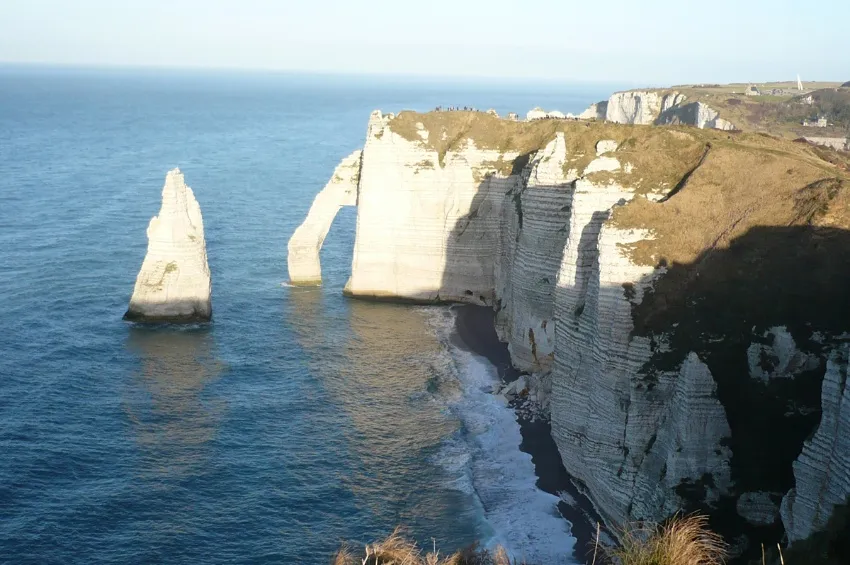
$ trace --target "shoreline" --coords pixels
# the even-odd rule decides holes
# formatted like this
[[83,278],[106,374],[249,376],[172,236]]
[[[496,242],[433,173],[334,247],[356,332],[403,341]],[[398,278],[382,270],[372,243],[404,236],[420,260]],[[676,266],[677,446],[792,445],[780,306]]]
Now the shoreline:
[[[558,503],[558,509],[562,517],[571,524],[570,535],[576,539],[572,555],[580,563],[586,563],[593,549],[596,538],[596,523],[601,522],[591,502],[576,486],[562,464],[558,450],[552,437],[550,422],[539,419],[532,421],[522,417],[517,413],[516,417],[520,427],[522,441],[519,447],[521,451],[532,456],[537,486],[540,490],[556,496],[565,493],[576,502],[572,505],[562,501]],[[471,305],[460,305],[451,307],[456,313],[455,327],[451,338],[453,345],[487,359],[497,370],[500,380],[504,383],[512,382],[525,373],[513,367],[507,345],[499,340],[494,327],[494,312],[491,307]]]

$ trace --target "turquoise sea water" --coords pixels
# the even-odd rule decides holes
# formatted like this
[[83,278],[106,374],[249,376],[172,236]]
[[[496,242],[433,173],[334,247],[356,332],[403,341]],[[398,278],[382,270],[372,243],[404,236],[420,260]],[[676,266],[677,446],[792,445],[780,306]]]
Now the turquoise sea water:
[[[439,105],[466,105],[523,113],[534,106],[575,112],[608,95],[613,86],[458,84],[371,78],[183,72],[68,70],[0,67],[0,563],[324,563],[341,540],[369,541],[404,523],[416,538],[450,550],[476,540],[504,542],[526,556],[549,544],[569,548],[568,523],[541,514],[549,502],[528,492],[530,464],[522,457],[509,411],[476,392],[493,376],[479,361],[452,351],[448,343],[449,310],[371,304],[344,299],[340,292],[349,272],[356,210],[344,208],[333,227],[321,255],[326,285],[319,289],[286,288],[286,242],[339,160],[362,144],[370,110],[427,110]],[[145,228],[157,210],[165,172],[177,165],[202,205],[213,285],[214,324],[205,328],[136,327],[120,321],[146,248]],[[512,534],[544,522],[557,532],[544,539]]]

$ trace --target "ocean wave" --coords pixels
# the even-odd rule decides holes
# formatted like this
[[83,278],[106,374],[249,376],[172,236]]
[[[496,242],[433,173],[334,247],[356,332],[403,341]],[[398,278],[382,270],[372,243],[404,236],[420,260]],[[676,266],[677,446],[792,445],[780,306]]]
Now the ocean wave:
[[452,343],[451,337],[454,330],[455,314],[450,310],[431,310],[428,317],[430,327],[441,343],[447,369],[442,379],[456,379],[457,393],[444,398],[448,408],[461,423],[460,431],[445,441],[437,458],[442,466],[455,480],[452,487],[475,496],[480,504],[484,520],[492,532],[492,538],[481,542],[488,546],[503,545],[515,559],[536,563],[574,564],[573,549],[576,540],[570,535],[571,524],[560,515],[557,506],[561,499],[537,488],[535,472],[531,456],[519,449],[522,438],[515,414],[502,398],[489,392],[498,381],[497,370],[486,359],[461,349]]

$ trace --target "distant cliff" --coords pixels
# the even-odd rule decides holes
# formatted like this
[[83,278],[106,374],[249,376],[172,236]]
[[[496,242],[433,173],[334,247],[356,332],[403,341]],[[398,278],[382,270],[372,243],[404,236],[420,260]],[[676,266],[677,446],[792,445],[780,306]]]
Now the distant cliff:
[[[834,508],[850,497],[850,455],[843,444],[850,433],[846,395],[847,349],[850,338],[850,180],[842,169],[822,159],[813,148],[760,135],[703,129],[563,121],[513,122],[480,113],[448,112],[387,116],[375,111],[369,122],[366,143],[357,163],[345,161],[346,170],[360,167],[356,184],[357,230],[348,295],[420,302],[465,302],[495,307],[499,336],[508,343],[515,365],[551,382],[551,427],[565,466],[610,521],[663,518],[682,508],[707,508],[731,538],[745,532],[755,540],[777,541],[784,525],[793,541],[824,527]],[[682,106],[674,99],[632,95],[606,107],[608,117],[643,123]],[[343,198],[323,205],[318,198],[310,217],[334,215]],[[289,265],[294,281],[301,267]]]
[[718,112],[703,102],[689,99],[687,95],[676,91],[662,90],[645,90],[643,91],[629,91],[614,93],[608,100],[594,104],[578,116],[583,119],[605,120],[619,124],[658,125],[691,125],[702,129],[707,128],[723,130],[736,130],[735,125],[720,116]]

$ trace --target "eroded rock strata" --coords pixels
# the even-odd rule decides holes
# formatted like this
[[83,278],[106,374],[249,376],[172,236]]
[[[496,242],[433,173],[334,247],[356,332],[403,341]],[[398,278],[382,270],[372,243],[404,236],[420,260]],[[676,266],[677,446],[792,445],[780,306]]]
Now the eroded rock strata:
[[183,175],[178,168],[167,173],[159,214],[152,218],[147,229],[148,246],[124,320],[157,323],[163,322],[174,323],[205,322],[211,320],[211,281],[207,258],[201,210],[191,188],[185,184]]
[[724,130],[736,130],[735,126],[729,121],[720,117],[719,112],[702,102],[689,100],[685,94],[675,91],[636,90],[614,93],[608,100],[593,104],[577,117],[584,119],[606,120],[613,123],[645,125],[690,125],[702,129],[706,128]]
[[[845,442],[850,430],[846,407],[846,347],[850,302],[850,182],[841,168],[823,160],[809,147],[758,135],[702,129],[556,121],[512,122],[481,114],[458,112],[386,116],[376,111],[370,120],[357,189],[357,230],[351,277],[345,291],[352,296],[433,302],[454,301],[494,306],[499,337],[508,343],[514,364],[551,388],[550,409],[553,435],[566,467],[608,520],[660,519],[682,509],[702,508],[723,519],[719,529],[735,535],[748,523],[750,535],[776,541],[780,499],[785,498],[781,518],[792,540],[805,538],[829,520],[829,505],[838,505],[850,495]],[[617,107],[607,102],[608,117],[644,123],[681,106],[679,98],[641,99],[631,96]]]

